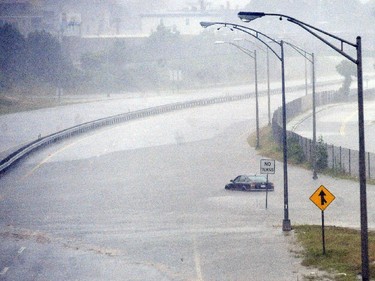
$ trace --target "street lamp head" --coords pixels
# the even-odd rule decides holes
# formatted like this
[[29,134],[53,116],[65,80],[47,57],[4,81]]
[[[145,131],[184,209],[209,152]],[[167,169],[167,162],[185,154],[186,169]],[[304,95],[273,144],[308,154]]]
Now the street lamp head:
[[238,16],[243,22],[249,22],[261,17],[265,16],[265,13],[263,12],[240,12],[239,11]]
[[214,44],[224,44],[228,42],[222,41],[215,41]]
[[200,24],[203,28],[207,28],[208,27],[217,24],[213,22],[200,22]]

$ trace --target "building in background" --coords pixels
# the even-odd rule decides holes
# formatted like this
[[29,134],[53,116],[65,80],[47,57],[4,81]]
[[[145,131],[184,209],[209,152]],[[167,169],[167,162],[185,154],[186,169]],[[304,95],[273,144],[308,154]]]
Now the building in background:
[[44,29],[44,16],[42,12],[39,8],[39,4],[38,1],[12,0],[0,0],[0,25],[10,24],[17,28],[22,34],[27,34],[32,31]]
[[121,0],[8,0],[0,0],[0,26],[9,23],[16,27],[24,35],[37,30],[45,30],[53,34],[58,34],[62,36],[91,37],[114,37],[118,36],[125,37],[142,37],[149,36],[161,23],[170,30],[185,35],[199,34],[202,30],[199,24],[200,21],[210,21],[237,20],[236,11],[230,7],[229,0],[224,6],[222,3],[214,5],[204,0],[179,1],[171,3],[160,1],[143,2],[132,0],[127,1]]
[[26,35],[31,32],[41,30],[45,30],[53,34],[61,34],[64,36],[73,36],[96,35],[94,36],[119,34],[122,32],[121,27],[121,23],[125,16],[125,10],[122,5],[118,5],[116,0],[81,0],[77,1],[73,0],[0,0],[0,25],[10,24],[17,28],[22,34]]
[[209,2],[202,0],[190,2],[186,1],[185,7],[179,10],[169,11],[161,11],[157,12],[143,13],[140,15],[141,19],[141,32],[148,35],[155,31],[159,25],[163,25],[172,32],[178,32],[183,35],[196,35],[202,32],[202,28],[200,25],[200,21],[238,21],[237,12],[239,11],[231,9],[229,1],[227,1],[225,7],[224,5],[214,6]]

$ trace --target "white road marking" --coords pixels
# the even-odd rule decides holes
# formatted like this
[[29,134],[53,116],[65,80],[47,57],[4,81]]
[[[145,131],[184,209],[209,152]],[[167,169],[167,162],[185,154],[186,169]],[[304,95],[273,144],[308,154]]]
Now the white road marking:
[[9,269],[9,267],[5,267],[0,273],[0,275],[5,275]]
[[22,247],[18,250],[18,254],[21,254],[26,248],[27,247]]
[[344,136],[346,134],[345,130],[346,132],[346,127],[347,123],[357,115],[357,111],[354,111],[353,113],[346,117],[342,123],[342,124],[340,128],[340,135]]
[[38,164],[29,172],[21,179],[24,180],[29,177],[37,170],[43,165],[50,159],[56,155],[57,154],[76,144],[76,142],[69,144],[56,151],[55,152],[50,154]]
[[[0,276],[3,276],[8,272],[9,268],[10,267],[4,267],[2,271],[0,272]],[[22,247],[17,251],[18,255],[22,254],[22,253],[26,248],[27,247]]]
[[94,134],[88,134],[90,135],[80,137],[79,139],[68,144],[62,147],[58,150],[50,154],[39,163],[30,171],[21,179],[23,180],[27,179],[29,177],[42,166],[46,163],[52,158],[58,154],[68,149],[69,148],[74,146],[81,142],[93,137],[93,135],[97,136],[98,135],[107,133],[108,130],[119,127],[124,124],[120,124],[116,126],[111,126],[107,128],[106,129],[105,127],[103,131],[94,132]]
[[195,235],[193,241],[194,251],[194,255],[195,267],[197,275],[197,281],[204,281],[201,268],[201,263],[200,256],[197,249],[197,243]]

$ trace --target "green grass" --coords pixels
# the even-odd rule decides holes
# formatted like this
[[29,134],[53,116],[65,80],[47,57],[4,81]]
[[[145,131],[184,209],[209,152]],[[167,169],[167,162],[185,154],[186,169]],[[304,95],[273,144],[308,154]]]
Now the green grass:
[[[326,255],[323,255],[322,246],[322,234],[320,225],[300,225],[293,227],[296,233],[297,241],[303,246],[302,257],[303,260],[302,265],[319,269],[328,272],[332,280],[339,281],[351,281],[356,279],[361,270],[361,256],[360,231],[358,230],[332,226],[325,226]],[[369,232],[369,248],[370,272],[375,273],[375,264],[373,263],[375,255],[375,232]]]
[[[85,102],[84,100],[73,99],[67,98],[64,96],[60,99],[56,96],[29,96],[13,94],[9,95],[4,95],[0,95],[0,115],[40,109],[44,108],[48,108],[60,106]],[[98,95],[97,100],[103,99],[103,96]]]
[[[280,148],[274,140],[272,134],[272,130],[271,126],[267,126],[259,129],[259,146],[258,150],[260,155],[261,154],[275,160],[279,161],[283,161],[283,157],[282,152]],[[256,132],[253,133],[248,136],[248,142],[251,147],[256,147]]]
[[[322,240],[321,225],[302,225],[294,227],[298,243],[303,247],[302,251],[297,253],[303,260],[302,265],[318,269],[328,273],[324,275],[324,280],[345,281],[359,280],[356,278],[361,271],[361,258],[360,231],[341,227],[329,226],[325,226],[326,256],[322,252]],[[269,125],[260,129],[260,146],[258,150],[259,154],[279,161],[283,161],[282,151],[278,145],[274,140],[272,134],[272,129]],[[375,276],[375,232],[369,232],[369,246],[370,270]],[[324,174],[345,179],[354,180],[358,179],[331,169],[327,169],[320,172]],[[255,147],[256,141],[256,134],[252,133],[248,138],[248,142],[250,146]],[[296,165],[307,169],[311,169],[309,163],[304,163],[296,164],[288,158],[288,163]],[[305,276],[305,280],[321,280],[322,275],[313,275],[311,276]],[[374,184],[374,180],[368,180],[367,183]]]
[[[258,149],[258,153],[263,156],[282,162],[283,160],[283,154],[282,150],[273,138],[272,131],[272,126],[267,126],[260,128],[259,141],[260,145]],[[318,172],[322,174],[342,179],[358,181],[358,177],[352,176],[346,173],[344,173],[339,170],[327,169]],[[294,165],[307,169],[312,170],[310,163],[306,161],[301,163],[299,163],[293,159],[289,158],[287,163]],[[252,132],[249,136],[247,140],[251,147],[256,147],[256,132]],[[375,179],[367,179],[367,184],[375,185]]]
[[52,98],[41,100],[39,100],[27,97],[14,97],[10,98],[5,96],[1,96],[0,99],[0,114],[7,114],[25,111],[33,110],[42,108],[51,107],[57,106],[62,104],[56,98]]

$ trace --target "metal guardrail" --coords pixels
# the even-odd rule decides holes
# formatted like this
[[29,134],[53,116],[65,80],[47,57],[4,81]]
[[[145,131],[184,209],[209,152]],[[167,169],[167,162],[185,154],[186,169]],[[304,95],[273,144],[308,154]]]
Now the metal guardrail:
[[[255,93],[248,93],[248,94],[225,96],[190,101],[163,105],[126,113],[116,115],[88,122],[48,135],[25,145],[15,151],[0,161],[0,175],[2,174],[20,160],[31,153],[43,147],[61,140],[69,138],[79,134],[83,133],[106,126],[108,126],[141,118],[165,113],[173,111],[202,106],[228,102],[251,98]],[[290,91],[293,90],[299,90],[304,88],[304,85],[297,85],[286,88]],[[273,95],[280,93],[280,89],[272,89],[270,93]],[[265,94],[267,90],[262,90],[259,94]]]
[[[358,163],[358,150],[350,149],[325,143],[327,155],[327,160],[328,168],[333,169],[334,171],[346,173],[353,176],[359,176]],[[287,119],[292,118],[312,108],[311,95],[309,96],[304,96],[287,103]],[[338,94],[337,91],[324,91],[316,94],[316,107],[335,103],[355,101],[356,94],[349,96],[347,100],[343,100]],[[312,163],[312,140],[301,136],[289,130],[287,132],[287,138],[297,139],[303,151],[306,160]],[[272,126],[273,137],[280,146],[282,145],[282,121],[281,108],[279,108],[273,113]],[[375,153],[366,152],[366,173],[369,179],[374,178],[375,172]],[[368,89],[365,93],[365,99],[375,99],[375,89]]]
[[183,102],[164,105],[149,108],[122,114],[120,114],[84,123],[41,138],[23,146],[0,161],[0,174],[3,173],[24,157],[37,150],[48,145],[74,136],[83,133],[106,126],[108,126],[132,120],[179,110],[201,106],[210,105],[220,103],[236,101],[243,99],[247,99],[253,96],[253,93],[252,93],[233,96],[224,96],[207,99],[195,100],[187,102]]

